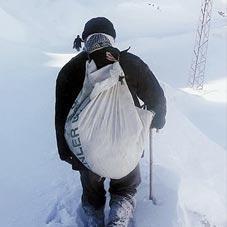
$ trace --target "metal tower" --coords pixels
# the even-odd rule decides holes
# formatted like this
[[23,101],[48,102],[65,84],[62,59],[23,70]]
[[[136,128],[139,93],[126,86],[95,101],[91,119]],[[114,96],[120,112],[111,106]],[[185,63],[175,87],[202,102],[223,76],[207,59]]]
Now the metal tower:
[[211,14],[212,12],[213,0],[202,0],[201,10],[201,14],[199,19],[199,23],[198,27],[196,31],[196,39],[194,47],[193,56],[193,58],[190,70],[191,70],[189,80],[189,86],[194,89],[201,90],[203,89],[205,71],[207,54],[209,36],[210,28]]

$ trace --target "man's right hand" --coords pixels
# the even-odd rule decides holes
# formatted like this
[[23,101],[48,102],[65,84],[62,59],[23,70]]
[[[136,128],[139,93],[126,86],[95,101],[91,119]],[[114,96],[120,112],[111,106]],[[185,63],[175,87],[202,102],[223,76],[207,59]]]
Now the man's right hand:
[[166,117],[162,116],[155,115],[153,120],[151,124],[151,128],[154,128],[158,130],[163,128],[166,122],[165,118]]

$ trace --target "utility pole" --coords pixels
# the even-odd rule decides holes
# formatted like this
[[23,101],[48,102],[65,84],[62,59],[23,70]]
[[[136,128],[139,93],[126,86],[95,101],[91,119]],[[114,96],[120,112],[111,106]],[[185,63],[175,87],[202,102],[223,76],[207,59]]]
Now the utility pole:
[[199,20],[199,24],[196,31],[196,38],[194,47],[192,63],[191,64],[189,81],[188,82],[190,87],[196,90],[202,90],[204,84],[205,72],[207,56],[208,43],[210,30],[211,14],[212,12],[213,0],[202,0],[201,10],[201,14]]

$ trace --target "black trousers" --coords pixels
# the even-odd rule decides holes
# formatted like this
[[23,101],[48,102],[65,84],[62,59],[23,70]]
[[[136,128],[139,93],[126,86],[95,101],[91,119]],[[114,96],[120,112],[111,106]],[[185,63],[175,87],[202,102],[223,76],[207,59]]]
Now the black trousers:
[[[104,206],[105,205],[106,197],[106,192],[104,188],[104,184],[105,178],[99,178],[101,177],[88,170],[81,170],[80,173],[80,177],[83,190],[82,197],[82,204],[89,204],[98,209]],[[109,190],[111,198],[115,196],[121,196],[129,199],[135,195],[137,191],[137,188],[141,181],[139,164],[133,171],[126,176],[120,179],[110,179],[110,185]]]

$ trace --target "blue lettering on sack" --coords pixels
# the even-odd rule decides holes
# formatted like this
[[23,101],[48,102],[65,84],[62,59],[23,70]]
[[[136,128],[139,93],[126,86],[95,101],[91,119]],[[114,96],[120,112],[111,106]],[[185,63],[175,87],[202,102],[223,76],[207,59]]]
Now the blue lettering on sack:
[[[87,168],[91,169],[89,165],[86,161],[86,159],[84,155],[84,153],[81,142],[80,137],[78,130],[78,122],[80,115],[79,117],[80,114],[90,101],[90,97],[88,96],[85,98],[84,98],[82,102],[78,102],[78,100],[76,99],[71,108],[71,110],[66,120],[66,123],[65,130],[70,130],[68,131],[66,131],[68,136],[69,141],[69,145],[76,156]],[[69,125],[72,127],[68,127]],[[70,129],[68,128],[71,128],[71,131]]]
[[74,149],[73,148],[74,152],[74,153],[76,156],[83,164],[84,165],[88,168],[90,169],[90,167],[88,163],[87,163],[85,158],[84,153],[80,139],[80,137],[78,131],[78,127],[74,128],[76,129],[71,129],[71,133],[70,133],[72,145]]

